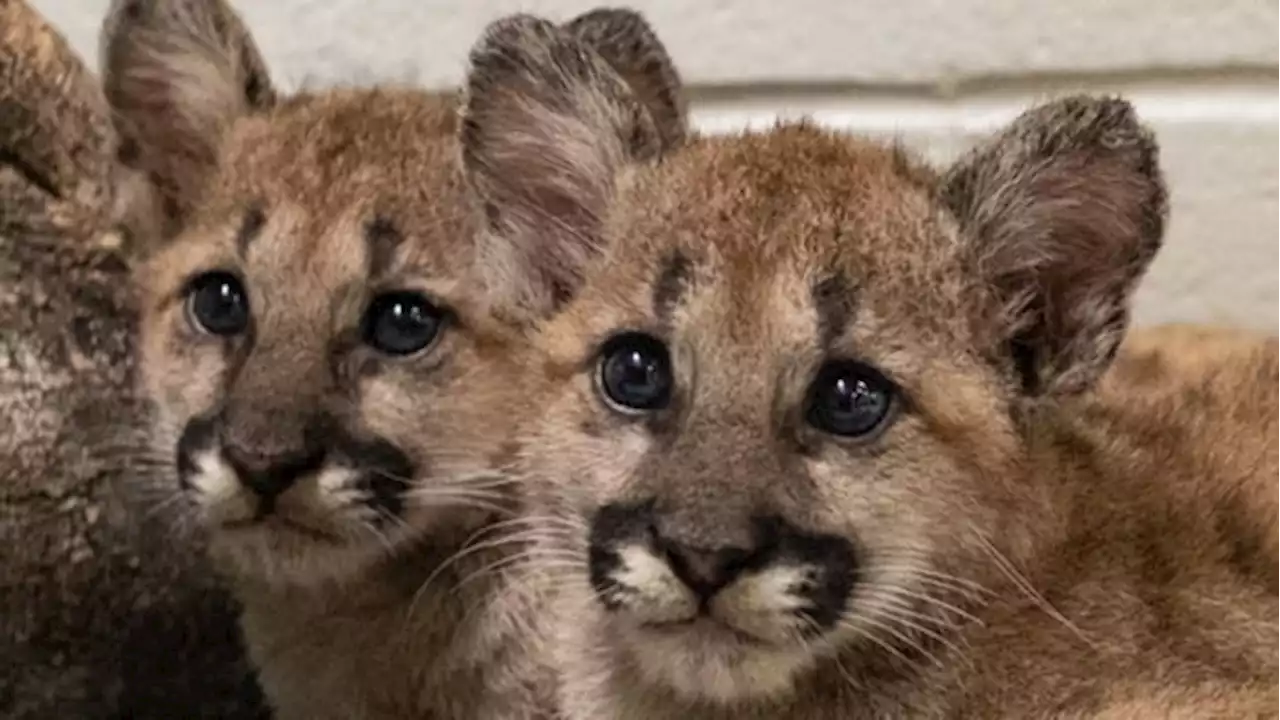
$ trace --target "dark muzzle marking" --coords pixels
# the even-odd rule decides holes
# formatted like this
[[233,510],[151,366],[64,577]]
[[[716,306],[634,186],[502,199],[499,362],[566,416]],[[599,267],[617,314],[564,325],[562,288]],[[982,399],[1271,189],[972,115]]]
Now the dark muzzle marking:
[[816,631],[832,628],[844,613],[859,575],[858,553],[853,543],[837,535],[808,532],[775,515],[763,515],[752,519],[752,541],[750,547],[688,547],[659,533],[655,515],[655,502],[651,500],[642,503],[610,504],[600,508],[590,522],[588,569],[591,584],[606,609],[615,610],[620,606],[620,585],[614,577],[621,565],[619,547],[628,544],[646,544],[655,555],[665,559],[676,576],[698,595],[704,613],[714,595],[741,575],[776,565],[811,567],[816,571],[814,581],[791,589],[807,602],[795,612],[810,620]]

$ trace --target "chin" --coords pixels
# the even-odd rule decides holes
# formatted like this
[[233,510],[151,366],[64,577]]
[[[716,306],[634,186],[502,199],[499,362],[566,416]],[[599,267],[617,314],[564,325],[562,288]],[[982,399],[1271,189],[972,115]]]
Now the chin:
[[710,618],[702,617],[694,621],[661,627],[641,626],[627,628],[620,634],[641,675],[652,684],[668,687],[677,695],[688,700],[722,704],[782,697],[792,692],[795,678],[813,666],[812,652],[805,647],[774,644],[756,639]]
[[240,579],[276,586],[311,586],[332,582],[340,582],[358,575],[385,553],[386,549],[375,542],[358,540],[276,517],[269,517],[258,521],[219,527],[212,533],[211,548]]

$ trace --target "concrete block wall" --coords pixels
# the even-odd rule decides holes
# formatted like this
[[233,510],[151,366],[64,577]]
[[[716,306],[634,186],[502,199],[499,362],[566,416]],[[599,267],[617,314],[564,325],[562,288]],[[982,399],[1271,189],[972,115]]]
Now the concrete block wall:
[[[1278,193],[1277,6],[1275,0],[1074,0],[1054,3],[996,0],[633,0],[629,3],[646,13],[668,46],[689,85],[696,122],[705,129],[727,131],[771,122],[774,117],[808,114],[822,122],[880,136],[897,136],[942,163],[1037,99],[1072,90],[1119,92],[1131,98],[1159,135],[1172,195],[1172,222],[1165,247],[1137,298],[1136,317],[1142,323],[1174,320],[1233,323],[1275,330],[1278,322]],[[282,87],[397,79],[439,88],[459,81],[467,49],[486,22],[500,14],[521,10],[563,18],[601,3],[593,0],[231,0],[246,18]],[[88,57],[96,57],[96,34],[107,0],[33,0]]]

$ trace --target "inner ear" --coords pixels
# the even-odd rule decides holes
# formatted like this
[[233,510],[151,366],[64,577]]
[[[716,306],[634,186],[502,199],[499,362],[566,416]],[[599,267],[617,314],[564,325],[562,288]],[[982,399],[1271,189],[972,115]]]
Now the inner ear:
[[480,252],[491,289],[523,309],[542,316],[558,307],[580,285],[586,265],[603,252],[603,221],[614,193],[616,173],[626,164],[637,159],[634,148],[655,146],[659,141],[650,116],[615,70],[588,46],[546,20],[518,14],[492,23],[471,52],[461,143],[464,172],[490,226]]
[[203,186],[215,169],[222,141],[232,122],[240,116],[271,107],[277,99],[264,62],[254,42],[238,16],[224,0],[114,0],[104,23],[100,45],[103,87],[122,140],[120,162],[151,182],[164,216],[161,223],[167,236],[177,232],[197,202]]
[[655,127],[657,144],[633,146],[632,153],[642,157],[668,151],[682,144],[688,133],[687,108],[681,79],[664,45],[644,17],[634,10],[622,8],[597,8],[575,18],[565,25],[566,30],[598,53],[626,82],[639,103],[648,111]]
[[1131,105],[1117,98],[1072,96],[1042,105],[1023,114],[1005,130],[961,159],[944,178],[941,195],[956,217],[965,236],[973,278],[983,286],[977,294],[993,298],[981,322],[993,334],[992,346],[1016,374],[1023,393],[1030,395],[1063,395],[1090,389],[1110,363],[1126,330],[1132,293],[1161,244],[1166,212],[1166,196],[1153,135],[1139,121]]

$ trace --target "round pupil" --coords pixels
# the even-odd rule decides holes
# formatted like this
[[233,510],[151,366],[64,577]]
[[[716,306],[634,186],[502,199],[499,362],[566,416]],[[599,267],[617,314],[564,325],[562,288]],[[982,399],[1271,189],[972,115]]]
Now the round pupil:
[[635,335],[621,337],[608,345],[603,355],[602,378],[603,388],[610,399],[620,405],[631,409],[648,411],[663,408],[669,400],[671,382],[668,355],[660,342],[647,336]]
[[827,367],[819,376],[810,410],[809,422],[824,431],[843,436],[856,436],[865,434],[875,429],[886,416],[890,407],[891,389],[889,382],[873,370],[854,364],[841,364]]
[[440,321],[440,312],[424,297],[416,293],[398,292],[377,297],[372,303],[366,316],[364,332],[366,343],[382,352],[394,355],[405,355],[419,351],[430,344],[438,332]]
[[239,280],[229,273],[211,273],[197,279],[192,288],[190,299],[190,309],[196,323],[205,330],[216,335],[233,335],[244,331],[248,322],[248,307],[243,288]]

